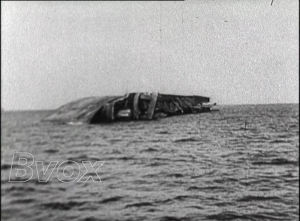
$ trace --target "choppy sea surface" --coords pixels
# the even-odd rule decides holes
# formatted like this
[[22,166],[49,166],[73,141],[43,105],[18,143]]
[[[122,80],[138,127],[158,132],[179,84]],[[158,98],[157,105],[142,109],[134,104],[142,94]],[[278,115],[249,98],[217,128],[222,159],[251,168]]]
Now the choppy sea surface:
[[[105,125],[84,125],[56,124],[41,121],[50,111],[23,111],[2,113],[1,126],[1,189],[2,197],[1,220],[69,220],[82,221],[105,220],[164,220],[298,220],[299,216],[299,111],[298,104],[277,104],[275,105],[251,105],[219,106],[220,112],[187,115],[162,119],[154,121],[132,122],[121,122]],[[101,182],[97,178],[96,171],[86,170],[81,161],[90,161],[92,165],[97,161],[105,161],[97,171]],[[41,170],[41,162],[33,163],[28,153],[32,154],[35,162],[43,161],[45,177],[38,177],[37,169]],[[46,173],[47,167],[51,161],[59,162],[47,182],[38,182],[48,176],[55,165],[51,163]],[[85,182],[72,181],[77,173],[83,180],[90,178]],[[23,170],[30,161],[32,170]],[[15,157],[23,154],[28,161]],[[65,180],[59,180],[63,173]]]

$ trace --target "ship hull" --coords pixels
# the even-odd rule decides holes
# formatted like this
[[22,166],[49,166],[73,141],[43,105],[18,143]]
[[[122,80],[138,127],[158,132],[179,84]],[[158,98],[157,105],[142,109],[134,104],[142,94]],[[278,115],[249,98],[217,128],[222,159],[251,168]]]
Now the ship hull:
[[78,101],[72,102],[61,107],[57,111],[44,119],[47,121],[58,121],[90,123],[90,124],[107,123],[118,121],[145,120],[150,120],[187,114],[192,114],[206,112],[210,112],[213,105],[208,104],[211,98],[200,96],[191,96],[175,95],[155,93],[130,93],[123,96],[101,97],[97,97],[82,99]]

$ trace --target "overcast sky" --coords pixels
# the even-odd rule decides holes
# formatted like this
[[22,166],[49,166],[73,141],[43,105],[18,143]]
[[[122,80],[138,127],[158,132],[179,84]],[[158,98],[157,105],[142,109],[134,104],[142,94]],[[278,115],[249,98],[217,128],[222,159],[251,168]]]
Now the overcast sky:
[[299,35],[299,0],[274,0],[272,7],[271,0],[204,0],[179,2],[138,1],[112,2],[79,2],[75,1],[63,2],[33,2],[1,2],[1,102],[4,109],[49,109],[56,108],[75,99],[90,96],[115,95],[141,91],[149,92],[154,91],[165,93],[208,96],[215,102],[222,104],[298,103],[299,97]]

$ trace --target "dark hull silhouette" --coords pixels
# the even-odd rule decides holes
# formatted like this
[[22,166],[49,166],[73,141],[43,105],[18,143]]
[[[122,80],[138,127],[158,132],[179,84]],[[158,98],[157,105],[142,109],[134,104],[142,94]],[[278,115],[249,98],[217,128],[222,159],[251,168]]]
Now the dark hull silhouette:
[[159,118],[194,113],[209,112],[214,104],[206,104],[211,100],[207,97],[199,96],[191,96],[173,95],[154,93],[130,93],[123,96],[120,96],[90,97],[71,102],[59,108],[53,113],[44,119],[46,121],[53,121],[78,123],[88,123],[92,124],[105,123],[117,121],[144,120],[151,120]]

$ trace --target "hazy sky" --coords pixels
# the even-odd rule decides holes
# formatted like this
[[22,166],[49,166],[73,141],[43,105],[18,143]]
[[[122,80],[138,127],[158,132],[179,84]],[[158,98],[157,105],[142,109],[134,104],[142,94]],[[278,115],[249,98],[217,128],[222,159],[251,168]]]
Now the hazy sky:
[[211,97],[212,101],[220,104],[273,103],[281,103],[298,102],[299,98],[299,0],[274,0],[272,7],[271,0],[198,0],[179,2],[138,1],[112,2],[57,2],[1,2],[1,93],[2,106],[6,109],[52,109],[78,98],[102,95],[120,95],[130,92],[146,91],[145,92],[157,91],[162,93],[203,95]]

